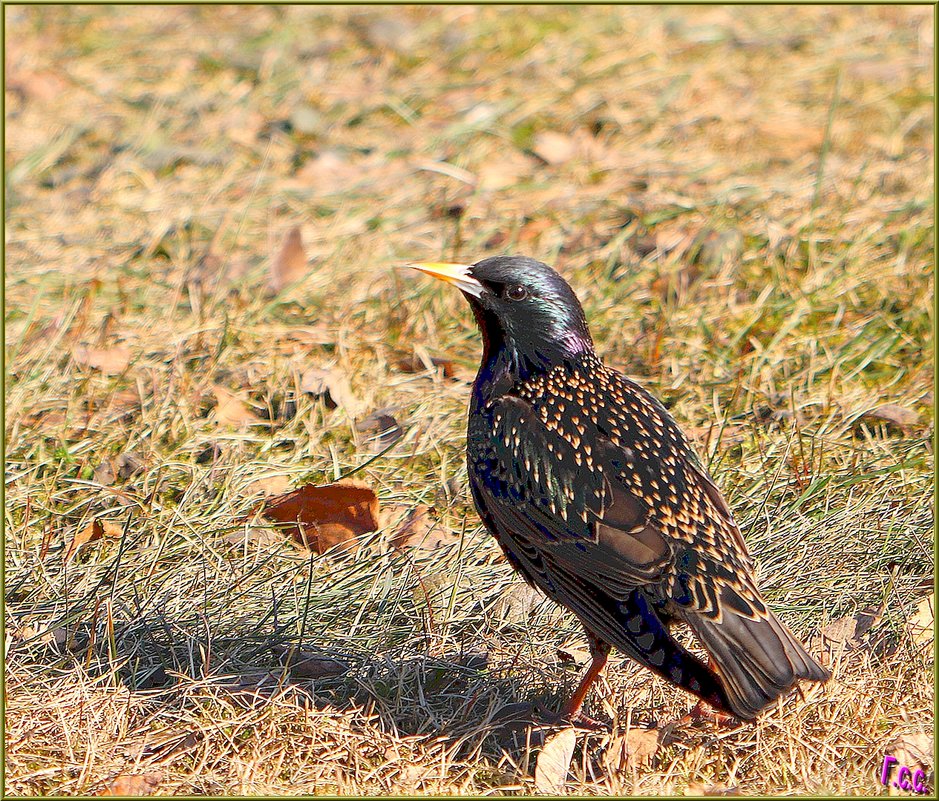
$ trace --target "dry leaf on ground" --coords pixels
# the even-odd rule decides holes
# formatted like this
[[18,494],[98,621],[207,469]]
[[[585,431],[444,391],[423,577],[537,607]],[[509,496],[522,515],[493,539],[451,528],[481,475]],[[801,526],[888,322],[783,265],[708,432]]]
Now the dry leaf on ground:
[[70,543],[66,552],[65,560],[68,561],[85,545],[103,538],[118,538],[122,536],[123,530],[121,526],[111,522],[95,519],[76,533]]
[[555,131],[544,131],[535,135],[532,150],[536,155],[550,165],[555,165],[569,161],[577,152],[577,144],[572,137]]
[[247,407],[246,403],[235,394],[220,385],[213,385],[212,390],[217,402],[214,412],[215,420],[222,425],[240,426],[254,424],[261,422],[259,418]]
[[330,368],[312,368],[305,371],[302,375],[300,381],[300,387],[302,391],[322,399],[331,408],[341,407],[352,416],[358,414],[362,406],[361,402],[353,393],[346,374],[337,367]]
[[110,781],[106,788],[99,792],[98,796],[128,796],[135,797],[151,795],[157,790],[163,778],[162,774],[158,772],[150,772],[145,774],[121,774]]
[[290,486],[290,479],[282,475],[275,475],[256,480],[247,486],[247,491],[250,495],[259,494],[265,496],[280,495],[288,491]]
[[109,348],[103,348],[78,346],[73,349],[73,357],[78,364],[98,370],[102,373],[112,375],[122,373],[129,364],[132,352],[128,348],[117,346]]
[[935,594],[931,593],[919,602],[915,611],[907,621],[908,628],[913,642],[919,646],[930,644],[934,640]]
[[854,615],[842,617],[831,622],[822,628],[818,637],[812,639],[812,647],[817,649],[820,645],[829,654],[840,650],[855,651],[861,649],[865,646],[863,639],[866,635],[881,618],[885,607],[871,608],[860,611]]
[[459,543],[460,538],[459,534],[443,526],[430,516],[430,508],[424,505],[418,505],[411,510],[390,539],[391,545],[396,548],[409,548],[424,551],[432,551],[438,548]]
[[262,515],[277,523],[294,525],[286,529],[295,542],[320,554],[338,544],[348,542],[363,534],[379,529],[379,501],[374,491],[367,486],[349,482],[322,486],[306,485],[283,495],[267,499],[262,506]]
[[566,728],[551,735],[545,739],[544,745],[538,755],[534,775],[535,786],[539,792],[552,795],[559,795],[564,793],[570,766],[577,739],[576,729],[572,728]]
[[402,372],[411,374],[416,373],[421,373],[439,368],[440,373],[446,378],[453,378],[455,374],[455,370],[453,361],[448,359],[437,357],[430,357],[429,364],[416,353],[411,356],[397,361],[397,368]]
[[272,257],[269,268],[269,286],[274,292],[278,292],[288,285],[300,279],[307,271],[307,258],[304,250],[301,233],[299,226],[294,226],[286,234],[277,253]]
[[862,421],[874,423],[886,423],[901,428],[916,426],[920,421],[920,415],[914,410],[895,404],[885,404],[865,412],[860,416]]
[[659,747],[662,731],[656,728],[646,729],[633,727],[628,729],[624,734],[613,737],[605,756],[605,763],[608,770],[613,773],[621,772],[627,767],[637,767],[649,763],[655,756]]
[[338,676],[348,671],[349,667],[346,663],[319,653],[302,649],[278,645],[274,649],[276,655],[283,665],[288,668],[293,677],[308,679],[319,679]]
[[368,434],[367,443],[376,450],[380,450],[391,445],[403,436],[404,430],[395,417],[388,410],[380,409],[371,413],[365,418],[354,425],[357,432]]

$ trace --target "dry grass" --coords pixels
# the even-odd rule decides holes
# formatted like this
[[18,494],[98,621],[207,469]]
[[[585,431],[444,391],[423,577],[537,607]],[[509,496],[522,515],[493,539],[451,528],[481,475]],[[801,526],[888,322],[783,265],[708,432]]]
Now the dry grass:
[[[6,793],[88,795],[122,775],[150,774],[161,794],[530,793],[539,732],[508,731],[497,718],[506,705],[533,701],[556,706],[578,677],[557,648],[581,637],[571,618],[522,589],[462,495],[466,383],[396,369],[412,353],[450,357],[470,375],[480,346],[461,299],[391,268],[410,258],[469,258],[520,251],[556,264],[579,290],[604,357],[664,397],[681,424],[695,431],[751,542],[771,604],[808,641],[829,621],[884,603],[884,614],[856,652],[834,654],[834,678],[739,731],[677,730],[649,764],[607,770],[603,737],[581,737],[567,790],[573,793],[679,794],[735,786],[742,794],[878,793],[878,767],[891,742],[933,728],[933,652],[910,639],[905,621],[933,582],[932,499],[932,8],[255,8],[7,7],[6,474]],[[386,529],[354,556],[309,557],[279,539],[232,541],[263,477],[325,482],[360,466],[385,505],[431,503],[462,545],[405,557],[388,549]],[[615,662],[588,707],[624,725],[676,719],[690,700],[623,660]],[[379,459],[348,415],[296,390],[302,370],[336,363],[367,410],[390,405],[407,434]],[[272,298],[263,292],[269,255],[290,226],[300,224],[313,264],[307,276]],[[284,643],[322,650],[351,666],[345,674],[317,681],[289,678],[274,653]],[[212,420],[213,383],[245,394],[268,426],[222,427]],[[93,544],[66,564],[67,542],[96,516],[122,525],[123,536]],[[78,363],[76,347],[129,348],[130,365],[112,375]],[[105,458],[138,451],[147,470],[106,486],[93,472]],[[906,407],[914,422],[897,428],[860,417],[885,402]],[[560,133],[562,146],[543,164],[544,132]]]

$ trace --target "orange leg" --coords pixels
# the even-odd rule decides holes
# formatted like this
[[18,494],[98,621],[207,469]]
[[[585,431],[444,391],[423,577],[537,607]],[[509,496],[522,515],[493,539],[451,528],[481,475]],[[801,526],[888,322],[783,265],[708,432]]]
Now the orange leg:
[[[698,700],[694,707],[677,721],[678,725],[685,725],[691,722],[709,720],[717,726],[724,728],[731,727],[737,723],[737,718],[732,715],[717,710],[713,708],[706,702],[702,700]],[[713,670],[715,665],[713,658],[708,658],[708,667]]]
[[591,728],[598,728],[603,726],[582,713],[582,707],[585,699],[591,687],[603,670],[606,664],[611,647],[588,633],[592,661],[587,671],[573,695],[562,709],[562,718],[574,723],[580,723]]

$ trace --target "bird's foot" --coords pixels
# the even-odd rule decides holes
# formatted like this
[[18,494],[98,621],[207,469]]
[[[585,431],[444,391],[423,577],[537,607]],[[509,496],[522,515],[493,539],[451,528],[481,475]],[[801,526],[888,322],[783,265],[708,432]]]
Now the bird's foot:
[[740,725],[739,719],[732,715],[715,709],[700,699],[691,710],[676,721],[677,727],[697,723],[710,723],[718,728],[729,729],[735,728]]
[[612,729],[611,724],[596,720],[585,714],[581,709],[573,714],[562,715],[561,720],[566,721],[576,728],[592,731],[603,731],[608,732]]

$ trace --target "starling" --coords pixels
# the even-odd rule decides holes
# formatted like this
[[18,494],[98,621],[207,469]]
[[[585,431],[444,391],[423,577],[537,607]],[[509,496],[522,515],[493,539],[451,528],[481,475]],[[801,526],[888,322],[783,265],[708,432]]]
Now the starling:
[[[669,412],[648,391],[598,360],[580,302],[568,284],[550,267],[529,257],[490,257],[473,265],[422,263],[412,267],[460,288],[472,308],[483,339],[483,357],[472,391],[468,422],[467,459],[470,487],[478,514],[513,566],[527,581],[575,614],[587,632],[593,663],[562,713],[572,722],[589,721],[580,711],[588,690],[603,669],[611,646],[720,711],[749,720],[802,680],[826,681],[828,674],[768,608],[755,583],[755,567],[729,507]],[[686,623],[711,657],[708,665],[689,652],[669,633],[672,623]]]

